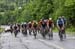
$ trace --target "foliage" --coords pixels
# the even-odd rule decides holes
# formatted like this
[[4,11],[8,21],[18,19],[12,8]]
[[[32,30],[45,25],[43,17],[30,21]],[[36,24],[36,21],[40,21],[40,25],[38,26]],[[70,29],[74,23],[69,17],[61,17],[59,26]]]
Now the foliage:
[[[0,0],[0,24],[5,24],[17,22],[19,23],[27,21],[28,23],[28,21],[37,20],[38,21],[42,18],[47,18],[52,17],[54,21],[56,21],[58,17],[63,15],[64,16],[66,17],[68,21],[67,21],[69,25],[68,26],[70,25],[73,26],[75,25],[75,21],[74,23],[75,19],[75,13],[74,15],[75,11],[75,0]],[[19,8],[20,7],[22,8]]]

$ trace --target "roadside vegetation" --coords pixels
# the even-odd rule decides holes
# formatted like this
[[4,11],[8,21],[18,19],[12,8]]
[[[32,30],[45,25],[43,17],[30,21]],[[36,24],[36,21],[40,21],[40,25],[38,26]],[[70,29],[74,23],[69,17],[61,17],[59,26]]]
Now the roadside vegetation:
[[[67,20],[67,25],[68,23],[67,27],[67,31],[71,32],[75,32],[75,0],[0,0],[0,25],[14,23],[18,23],[25,22],[26,20],[26,22],[34,20],[38,21],[42,18],[46,18],[46,19],[50,17],[52,17],[55,23],[57,19],[59,16],[65,16]],[[56,31],[56,28],[55,29]]]
[[0,28],[0,34],[5,30],[2,28]]

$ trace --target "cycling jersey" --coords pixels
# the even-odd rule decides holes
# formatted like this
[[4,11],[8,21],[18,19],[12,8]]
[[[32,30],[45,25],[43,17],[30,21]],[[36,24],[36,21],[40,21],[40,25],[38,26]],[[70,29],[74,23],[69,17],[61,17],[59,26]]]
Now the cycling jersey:
[[47,25],[47,22],[43,21],[42,22],[42,26],[44,29]]
[[51,20],[49,20],[48,23],[49,27],[53,27],[52,26],[53,21]]
[[14,26],[14,29],[17,30],[17,26]]
[[34,28],[37,28],[37,24],[35,22],[33,25]]
[[32,26],[31,22],[29,25],[29,28],[33,27]]
[[61,28],[62,26],[63,28],[64,22],[62,19],[58,19],[57,21],[57,25]]
[[25,29],[27,26],[27,24],[24,24]]

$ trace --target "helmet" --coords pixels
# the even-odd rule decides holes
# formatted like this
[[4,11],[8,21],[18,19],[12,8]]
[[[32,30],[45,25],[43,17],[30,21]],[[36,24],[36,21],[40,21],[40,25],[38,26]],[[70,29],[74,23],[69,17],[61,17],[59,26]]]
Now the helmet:
[[49,20],[52,20],[52,18],[49,18]]
[[30,21],[29,23],[31,23]]
[[64,18],[64,16],[61,17]]
[[23,23],[26,24],[26,22]]
[[58,17],[58,19],[61,19],[61,17]]

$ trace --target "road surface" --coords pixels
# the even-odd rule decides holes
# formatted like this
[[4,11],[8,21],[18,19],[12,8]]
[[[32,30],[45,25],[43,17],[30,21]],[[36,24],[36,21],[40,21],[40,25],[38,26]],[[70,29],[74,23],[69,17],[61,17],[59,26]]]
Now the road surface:
[[2,33],[0,36],[0,49],[75,49],[75,38],[71,36],[67,36],[67,39],[63,41],[60,41],[57,33],[54,33],[54,37],[53,40],[49,40],[48,37],[45,39],[44,40],[40,34],[37,35],[37,40],[36,38],[35,40],[33,35],[29,36],[31,35],[26,36],[28,37],[24,37],[20,32],[15,39],[14,34],[8,33]]
[[[15,39],[14,34],[9,33],[11,32],[5,33],[5,32],[1,34],[0,35],[0,49],[75,49],[75,36],[71,36],[67,35],[67,39],[63,41],[60,41],[58,35],[58,33],[54,33],[54,37],[53,40],[49,40],[48,37],[45,39],[44,40],[40,34],[37,35],[37,40],[36,38],[35,40],[33,35],[29,36],[29,35],[26,37],[23,36],[22,33],[19,33]],[[0,27],[5,28],[5,30],[9,29],[11,27],[7,26],[2,26]]]

